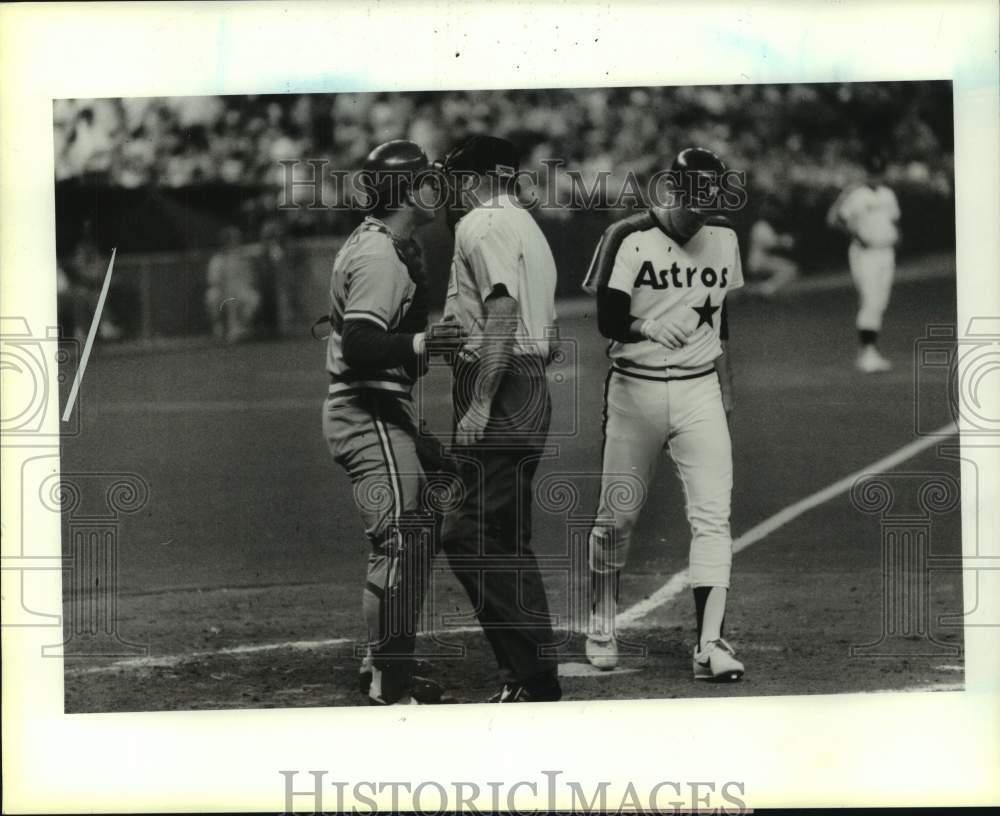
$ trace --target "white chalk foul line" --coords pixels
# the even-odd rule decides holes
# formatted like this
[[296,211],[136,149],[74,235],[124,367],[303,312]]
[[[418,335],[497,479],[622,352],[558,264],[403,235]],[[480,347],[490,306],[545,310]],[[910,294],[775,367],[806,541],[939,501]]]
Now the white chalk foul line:
[[[760,541],[783,526],[812,509],[849,490],[859,478],[893,468],[957,432],[954,423],[949,423],[932,434],[918,439],[875,462],[790,505],[747,531],[733,541],[733,553],[735,554]],[[616,622],[618,629],[635,627],[639,620],[670,601],[688,587],[688,571],[684,570],[675,574],[662,586],[651,595],[620,613]]]
[[306,651],[343,645],[354,642],[349,638],[334,638],[325,640],[307,641],[292,641],[276,643],[254,644],[223,648],[212,651],[202,651],[159,656],[128,658],[98,666],[82,667],[66,666],[65,675],[84,675],[110,673],[125,669],[160,668],[169,668],[188,662],[204,658],[215,658],[229,656],[239,656],[278,650],[286,650]]
[[113,248],[110,260],[91,324],[71,390],[62,418],[62,422],[68,422],[71,416],[73,407],[75,403],[90,354],[99,326],[102,313],[108,292],[116,255],[116,248]]
[[[339,637],[335,638],[307,641],[288,641],[234,646],[211,651],[199,651],[156,656],[125,658],[103,665],[83,667],[66,665],[65,675],[83,675],[109,673],[127,669],[168,668],[203,658],[234,657],[284,650],[307,651],[324,649],[359,642],[352,638]],[[482,628],[478,625],[458,626],[438,631],[419,632],[417,636],[424,637],[434,636],[441,637],[454,634],[480,633]]]

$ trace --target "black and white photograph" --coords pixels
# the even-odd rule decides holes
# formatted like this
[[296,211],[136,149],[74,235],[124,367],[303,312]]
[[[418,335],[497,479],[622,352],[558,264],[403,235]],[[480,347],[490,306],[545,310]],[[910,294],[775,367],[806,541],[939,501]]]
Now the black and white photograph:
[[806,808],[982,806],[1000,803],[1000,574],[997,570],[1000,331],[1000,9],[981,0],[697,5],[496,0],[488,4],[245,1],[0,5],[0,365],[2,809],[5,813],[252,812],[746,812]]
[[[959,463],[934,447],[955,434],[948,396],[956,314],[952,88],[948,81],[55,100],[53,104],[60,333],[68,373],[91,351],[78,406],[84,431],[62,442],[64,555],[80,567],[66,576],[65,706],[68,712],[672,698],[962,689],[963,677]],[[91,518],[99,501],[116,517],[108,535],[94,535]],[[914,362],[922,344],[945,362]]]

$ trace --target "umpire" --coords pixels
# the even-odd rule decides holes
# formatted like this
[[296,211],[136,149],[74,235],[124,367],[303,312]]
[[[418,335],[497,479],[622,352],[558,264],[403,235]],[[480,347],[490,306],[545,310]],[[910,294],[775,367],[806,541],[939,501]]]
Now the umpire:
[[460,510],[445,518],[441,542],[453,570],[465,588],[499,664],[502,686],[491,703],[553,701],[561,698],[552,626],[543,582],[531,545],[532,484],[550,426],[551,406],[545,369],[556,319],[554,307],[556,267],[549,245],[533,217],[516,201],[517,152],[505,139],[475,135],[451,151],[441,164],[453,196],[449,213],[455,225],[455,245],[444,318],[458,321],[469,337],[454,365],[455,451],[466,498]]

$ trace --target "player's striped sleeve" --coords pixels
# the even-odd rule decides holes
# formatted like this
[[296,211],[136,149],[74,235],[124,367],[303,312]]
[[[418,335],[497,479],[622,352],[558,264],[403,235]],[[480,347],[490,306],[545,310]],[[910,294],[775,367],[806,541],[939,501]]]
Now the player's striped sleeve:
[[346,292],[343,314],[343,321],[361,320],[373,324],[384,331],[390,331],[393,318],[399,310],[405,296],[406,283],[405,270],[394,256],[369,254],[357,259],[347,273]]
[[584,291],[590,294],[596,294],[599,289],[607,287],[611,277],[617,255],[625,239],[634,232],[651,228],[654,224],[652,215],[647,211],[621,220],[609,226],[604,232],[595,250],[582,287]]

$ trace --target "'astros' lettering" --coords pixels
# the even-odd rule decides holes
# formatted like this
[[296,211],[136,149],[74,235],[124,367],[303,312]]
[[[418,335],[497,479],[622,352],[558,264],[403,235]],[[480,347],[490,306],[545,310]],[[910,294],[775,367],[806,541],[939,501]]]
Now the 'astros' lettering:
[[728,267],[724,267],[718,271],[711,267],[706,267],[699,269],[695,267],[687,267],[683,269],[675,262],[667,269],[656,271],[651,261],[647,260],[642,263],[633,285],[634,288],[648,286],[658,290],[669,288],[689,287],[693,286],[696,279],[702,287],[709,288],[715,287],[726,288],[728,283]]

